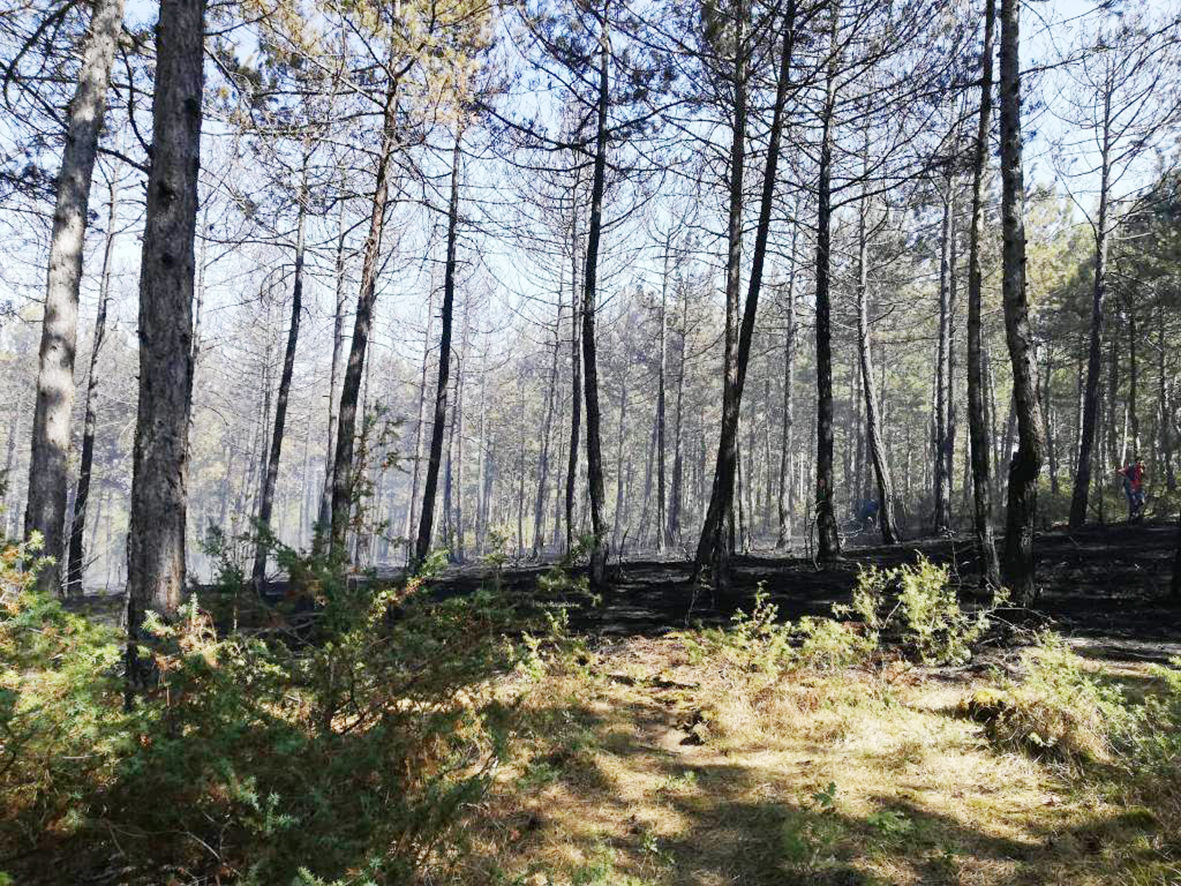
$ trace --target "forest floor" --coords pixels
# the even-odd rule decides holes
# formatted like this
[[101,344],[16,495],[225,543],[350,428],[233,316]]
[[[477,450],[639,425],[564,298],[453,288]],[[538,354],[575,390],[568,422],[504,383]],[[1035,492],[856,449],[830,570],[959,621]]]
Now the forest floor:
[[[736,609],[750,609],[760,584],[787,618],[828,615],[834,602],[847,601],[860,565],[894,566],[921,553],[973,586],[978,569],[965,539],[922,540],[900,548],[853,548],[838,566],[819,572],[808,559],[738,558],[732,592],[723,600],[692,593],[685,564],[654,561],[622,563],[601,606],[576,617],[577,627],[595,637],[581,672],[550,680],[534,695],[530,746],[501,775],[481,810],[474,859],[456,874],[456,882],[591,886],[763,884],[1181,884],[1176,834],[1161,833],[1176,823],[1176,802],[1162,818],[1142,807],[1111,770],[1081,770],[989,741],[985,727],[962,715],[964,700],[1022,670],[1019,650],[1010,645],[985,650],[969,668],[921,668],[898,661],[831,673],[798,673],[766,684],[701,653],[690,623],[725,623]],[[1037,541],[1043,589],[1036,613],[1013,610],[1004,615],[1029,627],[1053,626],[1087,659],[1087,670],[1136,694],[1153,683],[1148,664],[1181,655],[1181,602],[1167,597],[1176,527],[1163,525],[1110,527],[1040,535]],[[505,573],[508,583],[535,581],[535,570]]]
[[[600,606],[581,610],[575,617],[574,627],[598,637],[657,636],[698,623],[724,625],[737,610],[749,610],[760,586],[786,619],[830,615],[833,603],[847,603],[860,569],[871,566],[889,568],[913,561],[921,554],[936,564],[947,565],[964,598],[970,601],[980,579],[980,565],[971,537],[921,538],[896,546],[849,546],[840,561],[820,567],[809,558],[753,554],[733,557],[730,591],[722,597],[690,584],[690,563],[668,559],[625,560],[611,565],[610,588]],[[1033,609],[1002,611],[1001,616],[1027,627],[1045,626],[1075,639],[1077,645],[1111,657],[1163,662],[1181,653],[1181,600],[1169,597],[1172,564],[1178,538],[1176,524],[1151,524],[1094,526],[1072,532],[1058,530],[1038,534],[1035,541],[1040,595]],[[468,567],[448,570],[438,579],[441,593],[466,593],[491,579],[489,569]],[[546,566],[506,568],[501,579],[509,587],[531,588]]]
[[[1021,647],[1033,641],[1033,628],[1051,626],[1086,658],[1086,671],[1136,697],[1158,685],[1150,667],[1181,654],[1181,603],[1167,594],[1177,530],[1174,525],[1142,525],[1044,533],[1036,539],[1042,592],[1035,611],[1005,610],[1001,616],[1017,627],[1003,644],[988,645],[967,667],[926,668],[887,655],[836,671],[797,670],[769,679],[704,648],[697,622],[724,626],[738,610],[750,611],[760,585],[785,619],[829,615],[835,602],[847,602],[860,567],[897,565],[921,554],[950,568],[970,602],[978,571],[969,539],[924,539],[896,548],[849,548],[844,560],[822,571],[804,558],[738,557],[732,589],[723,599],[690,586],[687,564],[652,559],[616,565],[611,590],[597,606],[575,611],[570,628],[581,639],[566,666],[544,673],[522,703],[523,728],[507,760],[467,821],[468,848],[431,873],[430,882],[510,886],[855,886],[859,884],[1034,884],[1181,886],[1181,791],[1166,785],[1151,808],[1118,765],[1076,767],[1059,758],[997,743],[984,725],[964,715],[964,700],[1023,674]],[[440,595],[461,594],[491,579],[488,569],[449,569],[436,580]],[[545,567],[507,568],[497,576],[508,588],[534,586]]]
[[[895,546],[847,546],[842,560],[821,567],[808,557],[756,553],[733,557],[731,588],[724,597],[690,584],[691,564],[673,557],[611,561],[610,590],[599,606],[577,610],[573,627],[594,637],[654,637],[695,624],[725,625],[736,610],[749,609],[760,586],[786,619],[830,615],[833,603],[847,602],[861,567],[887,568],[914,561],[918,554],[949,568],[963,598],[970,601],[979,582],[980,564],[970,537],[962,535],[945,538],[920,538]],[[1009,610],[1002,615],[1025,626],[1046,626],[1075,639],[1077,644],[1115,657],[1162,662],[1181,653],[1181,602],[1168,594],[1178,535],[1175,523],[1093,525],[1077,531],[1056,530],[1037,534],[1035,545],[1040,596],[1032,610]],[[494,571],[483,564],[447,568],[431,582],[440,597],[468,593],[493,579]],[[104,593],[69,601],[67,607],[105,621],[117,621],[123,594]],[[499,574],[507,588],[532,589],[549,565],[508,565]],[[282,596],[287,585],[276,582],[268,596]]]

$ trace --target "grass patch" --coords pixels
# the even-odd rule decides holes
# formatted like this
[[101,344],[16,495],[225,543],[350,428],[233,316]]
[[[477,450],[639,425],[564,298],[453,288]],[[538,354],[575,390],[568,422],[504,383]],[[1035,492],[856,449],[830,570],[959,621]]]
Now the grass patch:
[[[517,764],[505,771],[488,795],[484,823],[470,833],[475,851],[449,882],[547,884],[602,882],[630,884],[833,884],[1174,883],[1165,812],[1133,796],[1133,781],[1102,782],[1048,754],[1030,754],[1024,744],[993,741],[987,724],[957,714],[960,700],[996,686],[985,676],[945,680],[929,672],[878,661],[844,669],[744,667],[717,637],[632,640],[584,673],[548,674],[522,714],[539,722],[521,759],[580,760],[544,791],[530,794],[519,789]],[[557,697],[571,704],[568,720],[538,701]],[[554,753],[573,741],[575,754]]]

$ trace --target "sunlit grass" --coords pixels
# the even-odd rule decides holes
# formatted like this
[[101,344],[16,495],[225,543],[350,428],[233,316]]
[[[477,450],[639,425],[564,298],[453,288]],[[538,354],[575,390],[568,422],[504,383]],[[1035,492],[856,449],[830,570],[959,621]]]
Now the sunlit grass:
[[451,873],[453,881],[535,884],[840,884],[1175,883],[1175,870],[1160,858],[1153,816],[1129,813],[1110,793],[1069,778],[1062,767],[989,742],[981,725],[956,714],[960,700],[985,681],[980,677],[950,683],[903,667],[818,674],[801,671],[774,678],[712,667],[708,661],[691,664],[679,640],[636,640],[580,672],[549,676],[530,699],[528,714],[535,726],[520,757],[502,772],[471,836],[478,850]]

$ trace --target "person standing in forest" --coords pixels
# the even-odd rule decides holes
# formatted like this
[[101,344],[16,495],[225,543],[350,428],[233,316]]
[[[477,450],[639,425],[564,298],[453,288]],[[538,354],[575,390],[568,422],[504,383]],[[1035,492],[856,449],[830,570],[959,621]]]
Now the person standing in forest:
[[1134,462],[1122,468],[1117,469],[1117,474],[1121,475],[1123,489],[1128,505],[1129,523],[1141,518],[1145,500],[1144,480],[1145,468],[1142,459],[1137,458]]

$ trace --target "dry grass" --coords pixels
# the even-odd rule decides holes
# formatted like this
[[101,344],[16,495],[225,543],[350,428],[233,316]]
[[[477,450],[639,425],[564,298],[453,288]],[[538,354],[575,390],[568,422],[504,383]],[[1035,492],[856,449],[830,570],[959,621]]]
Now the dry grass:
[[585,668],[546,677],[528,702],[532,729],[525,753],[500,773],[471,833],[474,850],[447,875],[453,883],[595,886],[846,884],[1181,884],[1181,869],[1161,860],[1154,819],[1067,780],[1061,770],[1017,752],[1002,752],[986,741],[980,725],[955,713],[975,683],[945,681],[899,667],[878,672],[796,673],[777,679],[691,664],[678,640],[636,640]]

